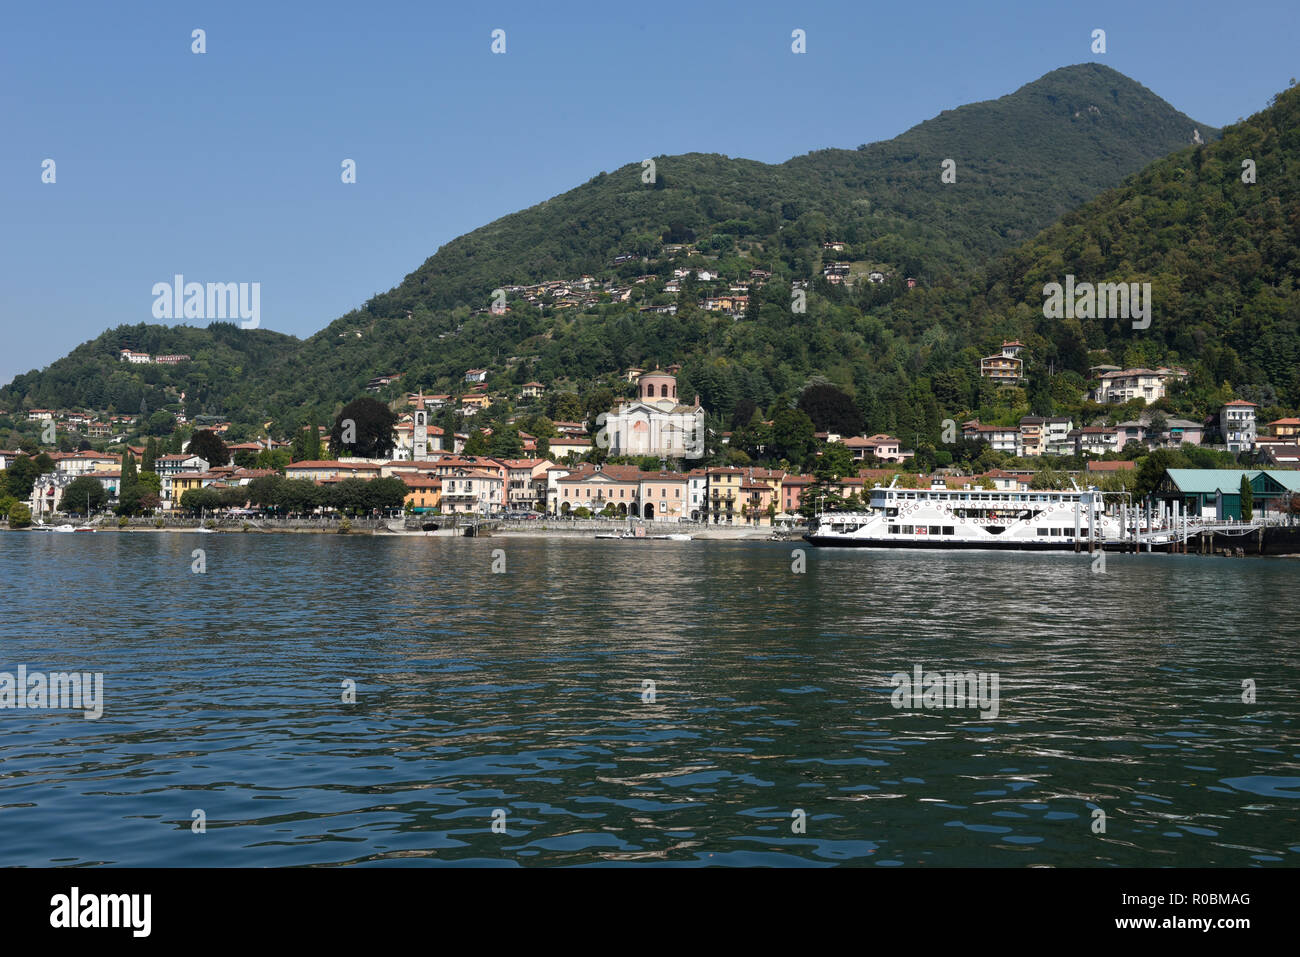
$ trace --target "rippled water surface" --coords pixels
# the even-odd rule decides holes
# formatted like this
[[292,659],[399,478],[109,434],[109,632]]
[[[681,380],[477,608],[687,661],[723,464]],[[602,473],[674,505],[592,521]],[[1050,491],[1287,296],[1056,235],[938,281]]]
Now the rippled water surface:
[[[348,863],[592,864],[1283,866],[1300,864],[1300,621],[1300,560],[1110,555],[1101,575],[1086,556],[808,550],[806,574],[792,573],[791,544],[113,533],[74,535],[0,534],[0,670],[103,672],[106,710],[98,721],[70,711],[0,710],[0,865],[328,865]],[[1001,698],[994,719],[970,710],[895,710],[890,674],[927,669],[997,673]],[[193,549],[206,549],[207,574],[192,574]],[[493,549],[504,550],[505,574],[492,574]],[[206,815],[206,834],[191,831],[194,810]],[[346,681],[356,681],[356,704],[342,703]],[[1242,703],[1245,680],[1255,682],[1256,703]]]

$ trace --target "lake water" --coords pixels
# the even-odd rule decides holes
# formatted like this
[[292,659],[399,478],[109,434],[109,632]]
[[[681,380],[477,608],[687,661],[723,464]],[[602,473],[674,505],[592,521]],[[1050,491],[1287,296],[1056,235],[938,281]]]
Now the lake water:
[[[355,863],[562,865],[623,862],[693,865],[1296,866],[1300,861],[1300,560],[1109,554],[1104,574],[1084,555],[806,550],[806,572],[792,572],[792,544],[278,535],[0,534],[0,670],[103,672],[104,716],[92,721],[71,710],[0,710],[0,865],[274,866]],[[998,711],[894,708],[890,675],[918,667],[998,676]],[[205,550],[206,572],[194,573],[194,549]],[[346,681],[356,682],[356,703],[343,703]],[[1254,681],[1256,701],[1242,702],[1244,681]],[[207,832],[191,830],[198,809]]]

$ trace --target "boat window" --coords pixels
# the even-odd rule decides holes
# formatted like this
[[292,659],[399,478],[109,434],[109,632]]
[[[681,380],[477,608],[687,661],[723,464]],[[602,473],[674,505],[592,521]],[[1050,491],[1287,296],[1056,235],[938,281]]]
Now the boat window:
[[937,535],[942,534],[941,526],[935,525],[929,525],[929,534]]
[[888,528],[889,530],[889,534],[899,534],[900,525],[891,524]]
[[944,526],[942,529],[942,534],[952,536],[950,535],[954,535],[955,530],[955,526]]
[[902,534],[914,534],[914,526],[910,525],[902,525]]

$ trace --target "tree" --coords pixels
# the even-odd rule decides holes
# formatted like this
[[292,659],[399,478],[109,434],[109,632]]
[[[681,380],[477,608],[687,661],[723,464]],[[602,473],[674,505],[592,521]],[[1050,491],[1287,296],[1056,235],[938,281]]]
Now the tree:
[[731,427],[733,431],[749,425],[758,411],[756,404],[752,399],[743,397],[736,402],[731,421]]
[[835,479],[854,474],[856,465],[848,448],[840,442],[825,444],[814,466],[813,473],[819,480],[824,481]]
[[583,415],[583,406],[578,396],[571,392],[555,392],[548,395],[546,399],[546,415],[553,421],[579,421]]
[[1243,522],[1251,522],[1253,517],[1253,492],[1247,475],[1243,473],[1240,484],[1241,515]]
[[467,456],[484,456],[488,454],[489,450],[489,445],[488,440],[481,430],[474,430],[466,441],[463,451],[463,454]]
[[119,487],[119,500],[135,485],[138,478],[138,473],[136,461],[132,452],[128,449],[124,454]]
[[248,501],[261,508],[275,508],[283,505],[282,488],[286,483],[285,479],[278,475],[260,476],[251,480],[246,487]]
[[312,415],[308,419],[306,431],[306,440],[304,446],[304,457],[310,461],[319,461],[323,455],[319,429],[316,416]]
[[[300,428],[294,435],[290,444],[290,456],[292,462],[302,461],[308,459],[306,450],[307,436],[307,432],[306,428]],[[236,454],[236,463],[240,457]]]
[[164,410],[159,410],[149,417],[147,423],[147,430],[150,435],[161,436],[168,435],[173,431],[176,421],[173,414]]
[[10,528],[24,528],[30,526],[31,522],[31,511],[28,506],[20,502],[14,502],[7,511]]
[[1184,455],[1179,450],[1155,450],[1138,462],[1137,475],[1135,486],[1135,495],[1141,497],[1153,494],[1160,484],[1167,469],[1187,467],[1189,463]]
[[18,500],[28,499],[39,473],[36,461],[25,454],[19,454],[0,475],[3,480],[0,484],[0,490]]
[[776,457],[785,459],[793,463],[801,463],[809,454],[815,446],[815,431],[813,423],[809,416],[801,410],[793,409],[784,409],[775,416],[771,432],[772,452]]
[[495,457],[506,458],[517,458],[523,453],[523,444],[516,428],[509,426],[495,430],[488,444],[489,448],[489,454]]
[[181,508],[191,513],[198,513],[209,510],[214,510],[220,507],[220,496],[218,491],[210,486],[205,488],[190,489],[184,492],[179,500],[179,504]]
[[1157,437],[1161,436],[1168,431],[1168,419],[1162,412],[1156,411],[1151,414],[1147,428],[1148,435]]
[[134,485],[144,492],[159,495],[161,494],[162,489],[160,476],[153,472],[140,472]]
[[364,458],[386,458],[390,456],[396,444],[394,429],[397,423],[397,415],[385,404],[370,397],[361,397],[344,406],[333,424],[330,435],[329,449],[337,457],[348,456]]
[[154,472],[156,467],[156,460],[158,456],[158,444],[155,438],[149,437],[146,442],[145,449],[142,455],[140,467],[140,471],[145,472]]
[[225,444],[213,430],[197,430],[191,438],[188,448],[189,454],[198,456],[208,462],[210,467],[217,467],[227,465],[230,460],[229,452]]
[[101,482],[88,476],[81,476],[72,480],[64,490],[62,498],[62,510],[66,513],[84,513],[88,515],[90,511],[98,510],[104,506],[108,497],[106,490]]
[[827,431],[854,437],[862,432],[864,424],[861,413],[851,396],[834,385],[825,383],[811,385],[804,390],[799,398],[797,407],[808,415],[815,427],[815,431]]
[[369,496],[369,506],[374,509],[386,510],[400,508],[404,503],[409,491],[406,485],[398,477],[388,477],[375,479],[367,483]]
[[1044,466],[1031,477],[1030,488],[1034,490],[1051,490],[1065,488],[1068,484],[1067,479],[1060,473]]
[[291,457],[288,450],[282,448],[278,449],[263,449],[256,456],[254,460],[254,468],[282,471],[291,463]]

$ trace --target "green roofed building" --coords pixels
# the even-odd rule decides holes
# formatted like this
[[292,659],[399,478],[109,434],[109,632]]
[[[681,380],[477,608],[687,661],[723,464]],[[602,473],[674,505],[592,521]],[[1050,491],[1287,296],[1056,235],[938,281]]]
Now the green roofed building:
[[1256,516],[1285,512],[1292,495],[1300,495],[1300,471],[1288,470],[1191,469],[1168,469],[1155,495],[1169,503],[1178,501],[1189,515],[1224,520],[1241,518],[1241,481],[1244,474],[1248,479],[1253,497],[1253,511]]

